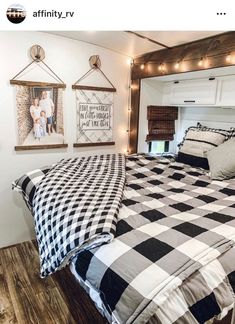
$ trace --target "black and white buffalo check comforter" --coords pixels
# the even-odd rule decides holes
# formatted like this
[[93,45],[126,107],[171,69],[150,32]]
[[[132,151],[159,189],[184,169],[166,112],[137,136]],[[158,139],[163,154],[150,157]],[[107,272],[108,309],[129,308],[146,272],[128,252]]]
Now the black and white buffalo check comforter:
[[211,181],[203,171],[166,159],[159,160],[153,157],[139,155],[128,157],[126,165],[126,184],[121,208],[119,212],[116,232],[116,236],[111,243],[79,253],[73,260],[72,267],[80,281],[111,323],[170,323],[204,323],[215,316],[222,318],[228,310],[233,308],[235,284],[235,180],[227,181]]
[[74,254],[84,248],[88,249],[108,242],[112,240],[116,232],[116,227],[118,211],[121,203],[125,181],[125,156],[120,154],[107,154],[109,155],[93,156],[63,160],[53,166],[40,181],[36,186],[33,201],[33,214],[35,222],[36,234],[39,247],[41,267],[41,276],[44,277],[65,266]]

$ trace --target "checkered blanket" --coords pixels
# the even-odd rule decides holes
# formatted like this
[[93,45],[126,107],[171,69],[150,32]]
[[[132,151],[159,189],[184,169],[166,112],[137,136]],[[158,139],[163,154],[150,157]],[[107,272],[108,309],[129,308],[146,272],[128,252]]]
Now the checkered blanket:
[[117,215],[121,202],[125,180],[125,159],[124,155],[118,154],[95,156],[62,160],[49,170],[37,185],[33,200],[33,212],[35,223],[36,234],[39,247],[41,267],[41,276],[44,277],[65,266],[74,254],[83,249],[88,249],[109,242],[113,239],[116,229]]
[[[98,293],[106,310],[106,315],[110,322],[119,323],[151,323],[155,322],[168,323],[185,323],[184,317],[191,323],[203,323],[216,315],[221,311],[215,298],[215,291],[218,287],[217,297],[221,299],[221,292],[225,285],[230,293],[221,303],[226,305],[227,309],[232,307],[233,294],[231,286],[228,282],[227,274],[234,281],[235,263],[229,262],[234,268],[221,271],[220,261],[226,253],[228,259],[234,257],[235,223],[235,181],[226,182],[210,181],[209,177],[203,171],[164,159],[158,160],[152,157],[142,156],[133,156],[128,158],[126,166],[127,178],[122,209],[120,209],[116,237],[111,243],[88,251],[81,252],[73,261],[75,270],[82,279]],[[182,304],[179,300],[183,293],[186,301]],[[199,301],[207,296],[201,307]],[[188,279],[194,277],[194,283]],[[171,313],[167,312],[170,304]],[[209,299],[214,306],[210,307]],[[228,256],[229,251],[233,252]]]

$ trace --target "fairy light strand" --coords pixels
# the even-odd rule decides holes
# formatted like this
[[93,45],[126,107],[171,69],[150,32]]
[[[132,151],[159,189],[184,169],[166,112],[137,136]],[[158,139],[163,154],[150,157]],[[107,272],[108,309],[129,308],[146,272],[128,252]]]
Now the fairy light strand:
[[209,54],[200,57],[187,59],[179,59],[176,61],[174,60],[161,62],[157,61],[151,61],[143,63],[144,62],[139,62],[137,63],[133,62],[133,65],[135,65],[139,66],[141,70],[144,70],[147,64],[158,64],[158,69],[161,73],[166,71],[166,64],[167,66],[171,64],[172,64],[175,70],[179,70],[184,62],[191,62],[198,61],[197,65],[200,67],[208,67],[211,59],[212,58],[218,57],[225,56],[225,62],[228,64],[234,64],[233,59],[234,61],[235,56],[234,54],[233,56],[231,51],[223,53],[218,54],[210,55],[207,55]]

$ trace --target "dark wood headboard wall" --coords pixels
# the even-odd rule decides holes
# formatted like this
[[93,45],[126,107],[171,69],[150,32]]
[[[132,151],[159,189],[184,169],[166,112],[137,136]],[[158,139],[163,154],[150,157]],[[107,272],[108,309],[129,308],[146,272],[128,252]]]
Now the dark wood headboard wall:
[[[228,32],[189,43],[158,51],[147,53],[135,59],[132,66],[131,77],[132,82],[131,93],[131,108],[132,108],[130,124],[130,138],[129,153],[137,153],[138,137],[139,113],[141,79],[166,75],[189,72],[235,65],[235,60],[229,61],[225,59],[227,55],[235,53],[235,31],[231,32]],[[187,62],[183,69],[179,68],[176,70],[175,64],[178,62]],[[201,59],[207,60],[207,66],[198,64]],[[163,69],[159,68],[162,63]]]

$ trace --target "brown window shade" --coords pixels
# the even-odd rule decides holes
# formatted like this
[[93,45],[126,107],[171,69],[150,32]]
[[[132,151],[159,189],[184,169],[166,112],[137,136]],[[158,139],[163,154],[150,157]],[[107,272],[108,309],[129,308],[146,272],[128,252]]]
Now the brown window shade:
[[147,108],[148,130],[148,134],[146,140],[146,141],[161,140],[169,140],[169,141],[173,140],[175,132],[175,122],[178,118],[178,108],[176,107],[162,106],[148,106]]

